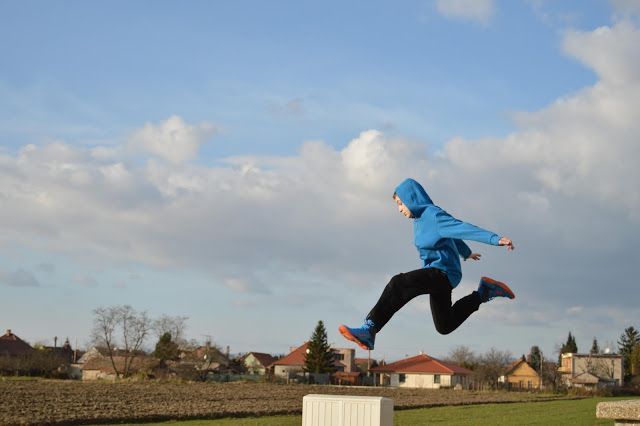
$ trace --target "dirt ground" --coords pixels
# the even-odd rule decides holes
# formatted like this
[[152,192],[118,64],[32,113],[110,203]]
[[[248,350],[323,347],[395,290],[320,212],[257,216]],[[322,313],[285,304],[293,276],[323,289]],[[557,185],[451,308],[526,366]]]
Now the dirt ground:
[[23,424],[86,424],[194,419],[301,413],[303,396],[307,394],[340,394],[389,397],[393,399],[396,409],[495,402],[541,401],[559,398],[549,395],[530,393],[380,388],[344,387],[307,385],[284,385],[261,383],[190,383],[130,382],[118,383],[42,380],[30,381],[0,380],[0,425]]

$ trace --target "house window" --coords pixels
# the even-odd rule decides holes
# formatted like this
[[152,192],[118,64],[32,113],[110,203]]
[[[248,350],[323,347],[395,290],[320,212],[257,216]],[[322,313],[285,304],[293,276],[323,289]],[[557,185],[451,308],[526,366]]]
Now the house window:
[[439,374],[435,374],[433,379],[435,384],[440,384],[440,380],[441,376]]
[[532,387],[532,382],[530,379],[527,383],[528,390],[529,389],[533,388]]
[[335,353],[334,355],[334,359],[340,361],[344,360],[344,354],[339,353]]
[[406,379],[406,374],[399,374],[399,383],[405,383]]

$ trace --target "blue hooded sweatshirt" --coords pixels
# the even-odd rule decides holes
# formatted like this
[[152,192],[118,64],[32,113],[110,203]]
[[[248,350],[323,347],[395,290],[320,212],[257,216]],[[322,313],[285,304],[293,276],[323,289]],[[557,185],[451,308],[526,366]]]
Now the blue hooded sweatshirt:
[[395,189],[395,193],[411,212],[414,219],[414,242],[422,260],[424,268],[436,268],[445,272],[453,288],[458,285],[462,277],[460,257],[467,258],[473,253],[463,240],[472,240],[498,246],[499,236],[494,233],[456,219],[434,204],[422,186],[416,181],[410,178],[405,180]]

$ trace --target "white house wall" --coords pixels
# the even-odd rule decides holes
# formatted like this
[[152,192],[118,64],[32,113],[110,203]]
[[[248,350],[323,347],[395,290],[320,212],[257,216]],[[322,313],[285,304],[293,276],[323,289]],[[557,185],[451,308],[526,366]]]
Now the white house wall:
[[303,374],[304,372],[303,368],[298,366],[287,366],[277,365],[274,369],[274,375],[286,379],[296,375],[297,374]]
[[[415,388],[438,389],[442,387],[451,387],[456,384],[452,383],[452,375],[440,375],[440,383],[434,383],[434,374],[405,374],[405,382],[400,384],[400,374],[395,373],[390,376],[390,386],[393,386],[405,388]],[[455,379],[453,381],[457,383]]]

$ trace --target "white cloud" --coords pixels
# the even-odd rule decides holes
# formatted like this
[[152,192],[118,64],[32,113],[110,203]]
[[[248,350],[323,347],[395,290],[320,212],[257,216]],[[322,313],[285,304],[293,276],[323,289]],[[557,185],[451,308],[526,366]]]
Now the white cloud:
[[438,12],[447,18],[467,20],[479,23],[484,25],[488,24],[494,13],[494,4],[493,0],[437,0],[436,5]]
[[225,286],[226,286],[234,291],[238,292],[245,293],[248,291],[249,287],[247,281],[242,279],[234,278],[228,278],[224,280]]
[[616,12],[616,13],[620,14],[624,18],[636,16],[640,16],[640,3],[636,0],[611,0],[611,2]]
[[[183,163],[192,159],[197,155],[199,147],[213,135],[216,129],[211,123],[204,122],[197,125],[187,125],[180,116],[173,116],[157,125],[150,123],[145,124],[143,128],[133,132],[130,138],[130,147],[149,152],[175,164]],[[107,155],[109,151],[101,150],[94,150],[94,155],[101,156]]]
[[567,309],[567,314],[572,316],[575,315],[581,314],[584,310],[584,307],[582,306],[573,306]]
[[601,80],[601,85],[612,86],[631,84],[637,84],[640,79],[640,57],[638,53],[640,40],[640,31],[627,21],[621,21],[613,27],[601,27],[591,32],[569,31],[565,38],[563,45],[567,53],[583,62],[597,73]]
[[[412,243],[410,223],[397,212],[391,197],[395,185],[409,175],[423,182],[435,202],[462,219],[513,237],[518,250],[508,255],[496,249],[481,247],[483,261],[463,264],[469,285],[456,291],[459,297],[477,284],[477,277],[487,274],[510,282],[518,295],[516,301],[499,304],[503,318],[527,317],[539,322],[566,319],[571,307],[583,307],[583,315],[604,304],[623,313],[634,307],[631,299],[618,297],[628,291],[628,283],[635,274],[628,253],[634,253],[640,222],[640,145],[636,136],[640,133],[640,69],[633,51],[638,39],[638,30],[627,22],[585,33],[567,32],[564,50],[596,71],[599,82],[561,98],[542,110],[516,114],[517,131],[503,138],[449,141],[439,154],[428,153],[424,145],[389,136],[378,130],[365,130],[339,150],[321,141],[305,141],[297,154],[286,156],[242,156],[224,159],[221,165],[209,166],[170,161],[130,162],[124,149],[115,149],[104,155],[60,142],[44,146],[27,146],[16,155],[0,154],[0,193],[4,204],[0,212],[0,245],[16,244],[83,257],[203,270],[214,281],[244,297],[263,292],[266,298],[289,295],[307,303],[321,301],[320,295],[353,291],[374,299],[391,274],[420,266]],[[623,320],[601,311],[602,318],[617,327]],[[147,125],[147,134],[162,133],[163,126]],[[496,310],[488,307],[483,315],[491,318]],[[181,120],[181,129],[198,128]],[[369,306],[357,305],[364,313]]]

